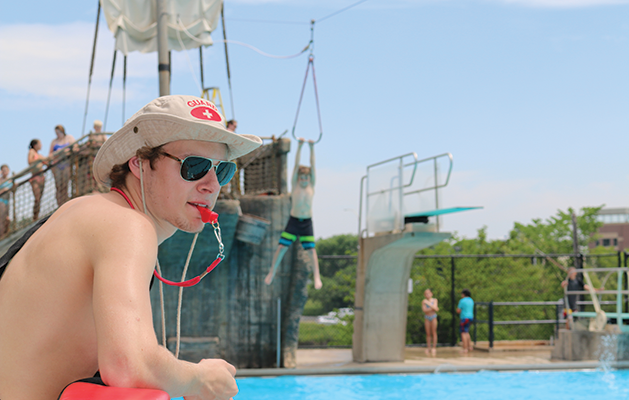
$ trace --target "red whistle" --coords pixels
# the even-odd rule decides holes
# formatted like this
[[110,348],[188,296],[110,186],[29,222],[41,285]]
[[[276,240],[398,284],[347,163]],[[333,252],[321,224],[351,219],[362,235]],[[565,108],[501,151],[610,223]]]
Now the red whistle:
[[210,210],[209,208],[201,206],[197,207],[200,212],[202,219],[203,223],[216,223],[218,218],[218,214]]

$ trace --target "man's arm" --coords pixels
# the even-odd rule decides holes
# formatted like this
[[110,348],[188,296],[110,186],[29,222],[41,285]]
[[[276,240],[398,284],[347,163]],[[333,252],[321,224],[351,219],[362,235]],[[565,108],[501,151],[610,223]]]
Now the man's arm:
[[304,139],[302,138],[298,138],[298,147],[296,153],[295,163],[293,172],[292,181],[292,188],[293,188],[297,185],[298,177],[298,172],[300,163],[300,159],[301,149],[304,143]]
[[153,226],[146,218],[129,209],[117,215],[109,215],[93,224],[102,231],[86,239],[86,249],[91,255],[94,268],[93,293],[93,309],[97,334],[99,370],[105,383],[112,386],[125,387],[156,388],[168,392],[171,397],[186,396],[191,399],[229,399],[238,393],[234,378],[235,368],[222,360],[204,360],[197,364],[178,360],[165,348],[159,345],[153,327],[150,297],[148,288],[157,254],[157,240]]
[[310,178],[311,184],[314,188],[316,175],[315,172],[315,161],[314,144],[315,144],[313,140],[309,140],[310,152],[310,163],[311,176]]

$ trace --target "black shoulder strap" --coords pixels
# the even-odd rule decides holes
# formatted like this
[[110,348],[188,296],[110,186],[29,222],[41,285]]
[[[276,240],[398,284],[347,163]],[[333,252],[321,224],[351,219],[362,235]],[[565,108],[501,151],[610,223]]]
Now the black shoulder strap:
[[26,242],[33,234],[37,230],[48,220],[49,216],[45,217],[40,220],[26,232],[23,236],[18,239],[0,259],[0,278],[1,278],[8,264],[15,255],[23,246]]

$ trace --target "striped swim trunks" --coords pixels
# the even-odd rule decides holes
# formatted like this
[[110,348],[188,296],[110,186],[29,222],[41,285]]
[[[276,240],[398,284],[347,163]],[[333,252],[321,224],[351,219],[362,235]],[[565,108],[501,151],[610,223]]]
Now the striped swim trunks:
[[308,249],[315,248],[315,241],[314,237],[312,219],[308,218],[301,219],[290,216],[289,220],[284,231],[280,237],[279,244],[289,247],[298,237],[304,249]]

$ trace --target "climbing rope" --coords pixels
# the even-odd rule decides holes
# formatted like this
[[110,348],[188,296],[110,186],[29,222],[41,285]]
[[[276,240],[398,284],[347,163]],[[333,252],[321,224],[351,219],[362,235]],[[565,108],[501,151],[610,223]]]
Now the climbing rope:
[[310,54],[308,60],[305,76],[299,100],[295,118],[294,123],[292,129],[292,135],[297,141],[297,137],[295,135],[295,131],[299,115],[301,105],[310,69],[312,69],[312,72],[314,89],[319,127],[319,138],[313,143],[317,143],[321,140],[323,133],[320,109],[317,86],[314,62],[314,32],[315,20],[311,20],[311,40],[309,46],[310,50]]

